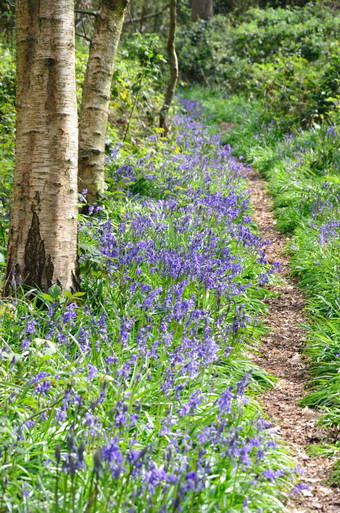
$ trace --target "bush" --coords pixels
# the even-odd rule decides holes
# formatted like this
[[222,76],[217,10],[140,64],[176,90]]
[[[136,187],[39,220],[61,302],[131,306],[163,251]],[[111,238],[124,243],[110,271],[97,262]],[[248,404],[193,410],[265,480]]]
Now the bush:
[[340,15],[331,9],[311,2],[303,8],[270,8],[265,10],[254,8],[247,11],[239,22],[232,23],[226,17],[220,16],[193,24],[191,28],[181,30],[179,38],[179,54],[181,71],[185,79],[219,84],[227,94],[242,93],[253,98],[261,98],[266,108],[270,107],[273,116],[277,121],[282,120],[286,127],[303,125],[310,126],[314,123],[330,119],[331,113],[336,111],[340,102],[339,79],[340,66],[339,53],[339,37]]

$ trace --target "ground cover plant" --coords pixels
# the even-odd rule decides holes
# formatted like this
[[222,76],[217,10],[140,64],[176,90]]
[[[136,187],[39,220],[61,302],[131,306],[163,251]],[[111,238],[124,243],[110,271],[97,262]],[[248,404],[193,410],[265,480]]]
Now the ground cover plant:
[[[268,188],[275,199],[274,206],[278,229],[289,234],[291,239],[286,249],[291,255],[292,271],[305,291],[310,324],[308,328],[306,352],[310,359],[313,377],[308,394],[300,404],[318,409],[322,413],[320,423],[333,428],[339,425],[339,357],[340,353],[339,336],[339,318],[340,304],[339,285],[340,253],[339,249],[340,224],[339,201],[340,197],[339,124],[339,80],[334,76],[332,100],[333,106],[317,116],[309,117],[309,103],[298,101],[301,116],[295,117],[282,110],[282,102],[272,102],[272,98],[282,94],[282,82],[272,82],[272,89],[265,101],[256,94],[248,96],[249,90],[237,95],[231,94],[221,85],[219,98],[214,87],[197,88],[185,93],[190,97],[200,98],[205,104],[212,123],[224,121],[226,128],[223,140],[233,146],[236,154],[244,156],[246,162],[257,168],[268,181]],[[296,41],[288,41],[264,52],[261,59],[270,65],[277,62],[278,53],[288,55],[296,46]],[[281,26],[280,41],[284,41],[294,28],[283,27],[287,19],[292,19],[289,11],[276,11],[276,24]],[[323,54],[338,54],[338,45],[331,37],[320,42]],[[311,448],[314,454],[333,454],[340,450],[336,442],[330,446]],[[290,82],[291,94],[298,98],[297,86]],[[319,82],[318,91],[326,98],[327,92]],[[242,25],[237,29],[240,35],[246,33],[246,26]],[[258,57],[256,51],[252,58],[253,63],[257,63]],[[289,99],[289,108],[294,109],[294,103]],[[306,65],[301,71],[308,73]],[[337,480],[340,473],[336,470],[335,475]],[[313,65],[319,66],[316,59]],[[326,30],[322,25],[320,31]],[[273,15],[267,12],[269,18]]]
[[[110,124],[107,140],[107,190],[101,204],[89,206],[89,216],[80,216],[79,242],[82,292],[74,294],[52,286],[48,294],[20,292],[20,297],[0,303],[1,404],[0,409],[0,511],[113,512],[283,512],[287,495],[304,489],[298,482],[300,472],[282,446],[277,446],[271,424],[264,418],[256,397],[275,380],[247,359],[265,329],[258,318],[267,311],[263,300],[272,294],[266,287],[276,281],[279,264],[268,266],[264,252],[267,242],[258,237],[252,220],[243,162],[253,163],[268,179],[276,201],[278,227],[295,234],[290,247],[294,268],[310,297],[308,305],[313,319],[309,349],[315,374],[314,389],[304,403],[326,410],[322,421],[330,426],[339,422],[338,397],[339,325],[338,254],[339,214],[337,134],[337,18],[330,9],[311,4],[303,9],[251,10],[239,23],[222,17],[183,28],[179,45],[182,77],[214,83],[214,88],[192,89],[186,95],[206,102],[206,111],[198,101],[177,100],[171,138],[161,142],[155,124],[161,100],[164,66],[159,39],[149,34],[126,41],[117,64],[112,91]],[[5,260],[14,149],[14,72],[12,50],[5,42],[1,47],[0,117],[1,145],[0,228],[0,266]],[[78,101],[86,62],[86,46],[77,45]],[[221,133],[210,125],[224,120]],[[86,205],[86,190],[79,201]],[[326,451],[337,451],[336,443]]]
[[312,324],[311,341],[307,351],[312,360],[312,369],[316,376],[312,386],[317,390],[303,401],[304,405],[332,408],[322,419],[328,424],[338,423],[338,399],[339,381],[338,377],[339,329],[339,228],[340,224],[339,209],[340,188],[339,177],[340,166],[338,150],[339,146],[339,125],[325,125],[302,132],[296,131],[289,134],[283,134],[274,123],[262,127],[257,133],[253,133],[257,141],[248,152],[248,157],[254,164],[269,179],[269,189],[275,197],[274,205],[279,229],[294,234],[291,242],[287,248],[291,255],[291,262],[294,274],[299,277],[300,284],[306,291],[307,306]]
[[1,309],[1,445],[1,511],[216,511],[283,511],[283,492],[295,487],[297,471],[282,448],[277,448],[269,423],[262,417],[253,396],[262,387],[273,383],[268,375],[248,362],[244,354],[256,341],[262,329],[255,318],[264,311],[265,284],[272,280],[277,267],[266,264],[264,250],[266,243],[251,230],[248,195],[242,178],[243,164],[232,156],[230,147],[221,145],[219,134],[212,134],[196,119],[201,110],[197,103],[183,104],[191,113],[178,116],[175,139],[157,144],[154,140],[137,154],[128,156],[124,147],[115,147],[107,165],[111,187],[103,207],[96,208],[96,216],[83,217],[80,235],[83,294],[64,293],[56,286],[30,303],[29,296],[3,303]]

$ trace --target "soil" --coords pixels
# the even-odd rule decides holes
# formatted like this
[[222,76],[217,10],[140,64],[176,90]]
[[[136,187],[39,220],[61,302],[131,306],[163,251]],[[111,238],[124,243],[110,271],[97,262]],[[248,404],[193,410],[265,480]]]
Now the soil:
[[270,329],[269,334],[263,337],[260,353],[254,357],[255,362],[278,378],[277,386],[266,392],[263,398],[264,408],[267,414],[275,423],[275,431],[289,446],[298,466],[304,468],[304,476],[300,481],[309,486],[309,490],[304,490],[288,500],[287,507],[290,513],[340,513],[340,489],[329,485],[330,475],[335,460],[311,457],[305,452],[308,446],[326,441],[329,442],[329,432],[318,427],[318,412],[306,407],[302,408],[297,404],[306,394],[305,388],[310,379],[308,371],[308,360],[303,353],[305,332],[302,327],[304,321],[304,300],[295,280],[290,277],[289,259],[284,252],[287,242],[287,237],[275,229],[276,222],[273,216],[271,199],[265,188],[265,183],[254,169],[246,174],[250,184],[253,209],[253,217],[257,224],[262,237],[271,241],[266,250],[268,262],[281,262],[283,283],[272,288],[280,295],[268,300],[270,312],[266,322]]

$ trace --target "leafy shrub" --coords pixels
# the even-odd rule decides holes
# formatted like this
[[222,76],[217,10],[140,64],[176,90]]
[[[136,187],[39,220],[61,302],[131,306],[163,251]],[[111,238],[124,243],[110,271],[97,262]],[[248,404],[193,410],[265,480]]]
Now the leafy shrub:
[[162,105],[166,82],[165,78],[168,72],[168,67],[162,52],[162,46],[159,37],[155,34],[137,34],[131,39],[126,39],[120,48],[113,78],[110,109],[111,113],[109,119],[113,131],[109,132],[108,150],[112,148],[117,138],[130,140],[135,144],[139,138],[153,134],[159,122],[159,111]]
[[226,18],[220,17],[200,22],[182,30],[179,37],[179,45],[180,69],[184,76],[190,80],[218,83],[227,94],[243,93],[253,98],[261,98],[266,108],[270,107],[273,116],[277,121],[281,120],[286,127],[305,125],[309,126],[324,119],[329,120],[332,112],[336,111],[340,103],[339,75],[340,70],[339,57],[339,35],[340,17],[338,12],[326,7],[311,2],[303,8],[249,9],[240,20],[232,23]]
[[230,24],[227,18],[222,16],[215,16],[207,20],[201,20],[188,26],[183,27],[179,30],[178,39],[176,45],[180,63],[180,72],[183,77],[190,80],[201,81],[205,81],[213,76],[218,77],[222,70],[222,65],[225,59],[224,54],[227,36]]

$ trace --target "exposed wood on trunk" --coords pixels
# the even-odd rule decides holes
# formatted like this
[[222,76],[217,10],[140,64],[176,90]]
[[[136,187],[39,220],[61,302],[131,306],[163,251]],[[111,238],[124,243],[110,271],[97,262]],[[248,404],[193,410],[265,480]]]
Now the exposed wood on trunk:
[[87,200],[91,202],[97,201],[98,195],[104,191],[104,174],[105,140],[109,110],[109,103],[113,70],[124,19],[129,0],[102,0],[96,19],[84,84],[82,101],[80,113],[79,132],[79,190],[88,189]]
[[53,284],[58,283],[65,289],[78,290],[77,264],[77,119],[74,42],[74,6],[72,0],[44,0],[39,2],[35,0],[17,0],[16,7],[17,94],[16,99],[17,116],[16,127],[16,154],[14,186],[8,247],[8,257],[4,289],[5,294],[9,294],[12,288],[20,284],[39,288],[45,291]]
[[178,62],[175,45],[177,16],[177,0],[171,0],[170,5],[170,18],[169,33],[167,45],[167,50],[169,58],[170,69],[171,73],[166,95],[165,100],[160,112],[160,127],[163,131],[164,136],[166,136],[168,131],[167,117],[171,104],[173,100],[178,80]]
[[192,0],[192,19],[193,21],[197,21],[199,19],[205,19],[209,18],[213,16],[213,0]]

